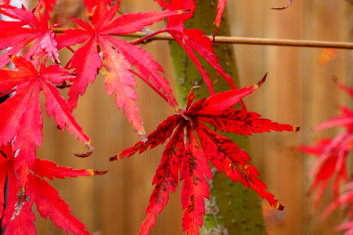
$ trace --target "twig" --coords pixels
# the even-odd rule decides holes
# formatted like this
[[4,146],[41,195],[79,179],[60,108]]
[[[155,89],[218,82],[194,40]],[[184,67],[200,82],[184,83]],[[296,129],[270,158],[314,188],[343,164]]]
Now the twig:
[[[244,37],[222,36],[215,36],[214,41],[215,43],[236,44],[258,45],[275,46],[300,47],[325,48],[348,49],[353,49],[353,43],[347,42],[328,41],[308,40],[283,39],[270,39],[262,38]],[[158,40],[173,40],[173,37],[166,33],[160,33],[162,34],[155,35],[149,39],[149,41]],[[146,36],[146,33],[139,32],[137,33],[122,35],[118,35],[116,36],[127,37],[140,38]],[[61,28],[57,28],[53,30],[57,33],[62,33],[65,29]],[[213,36],[207,36],[212,40],[213,40]]]

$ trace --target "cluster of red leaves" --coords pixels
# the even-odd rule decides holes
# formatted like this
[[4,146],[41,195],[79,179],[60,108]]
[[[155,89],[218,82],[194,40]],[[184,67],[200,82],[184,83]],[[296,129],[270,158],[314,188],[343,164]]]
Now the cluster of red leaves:
[[[203,224],[204,198],[209,198],[209,186],[206,180],[212,178],[208,161],[233,180],[251,188],[278,210],[283,208],[258,177],[257,169],[250,164],[251,158],[230,139],[207,127],[211,125],[221,131],[245,135],[256,133],[273,131],[294,131],[298,129],[288,125],[275,123],[245,109],[233,109],[232,107],[262,84],[263,80],[256,85],[238,90],[233,83],[232,79],[219,64],[212,46],[212,42],[200,29],[186,29],[183,24],[193,16],[196,6],[194,0],[156,0],[165,11],[119,14],[119,3],[108,0],[85,0],[86,12],[92,15],[87,23],[80,19],[72,19],[80,28],[69,29],[58,35],[53,31],[57,25],[49,23],[51,13],[55,4],[55,0],[40,0],[34,9],[18,8],[9,5],[10,0],[3,0],[0,6],[0,13],[15,21],[0,20],[0,50],[6,50],[0,57],[0,113],[0,214],[5,234],[35,234],[33,207],[34,203],[41,217],[50,219],[66,232],[77,234],[88,234],[84,225],[70,214],[70,208],[58,194],[59,193],[42,178],[49,179],[93,175],[105,173],[91,170],[77,170],[57,166],[55,163],[37,158],[36,150],[42,145],[43,126],[40,94],[44,94],[46,114],[53,118],[60,129],[66,129],[87,147],[91,153],[93,148],[88,137],[73,116],[72,111],[76,108],[79,97],[84,94],[89,84],[93,82],[101,69],[103,70],[105,86],[108,95],[114,95],[116,106],[124,111],[132,126],[143,139],[133,147],[122,152],[120,158],[128,157],[163,143],[170,137],[153,182],[156,186],[153,192],[146,212],[147,217],[141,226],[140,234],[148,234],[155,221],[157,216],[168,202],[169,192],[175,191],[179,180],[183,182],[182,193],[182,206],[185,211],[183,218],[183,229],[189,234],[198,234],[198,228]],[[212,96],[194,102],[194,93],[189,94],[187,108],[168,118],[152,133],[145,138],[145,132],[137,103],[135,77],[140,78],[175,109],[179,107],[161,67],[149,53],[135,45],[160,32],[168,32],[190,57],[202,75]],[[234,89],[215,94],[210,76],[199,62],[198,55],[211,65],[229,84]],[[135,33],[163,19],[167,20],[166,28],[151,34],[133,43],[128,43],[113,36]],[[65,67],[60,66],[59,51],[65,47],[72,51],[73,55]],[[219,0],[215,25],[219,27],[226,0]],[[67,101],[62,95],[59,88],[69,88]],[[15,70],[3,69],[9,62],[14,66]],[[77,44],[81,44],[75,51],[70,47]]]
[[52,179],[57,178],[63,179],[66,177],[89,176],[99,173],[94,171],[80,169],[78,170],[65,167],[59,167],[53,162],[46,160],[41,160],[36,157],[31,165],[31,171],[26,174],[27,181],[25,185],[20,186],[21,184],[16,167],[18,163],[16,154],[10,145],[5,145],[0,150],[0,215],[2,218],[2,225],[4,233],[9,235],[18,234],[35,234],[36,230],[34,224],[34,213],[31,211],[34,203],[40,215],[44,218],[49,218],[59,227],[63,229],[67,233],[71,232],[75,234],[90,234],[85,230],[85,225],[76,218],[70,214],[70,208],[58,194],[59,193],[42,178]]
[[75,120],[66,101],[55,86],[73,78],[66,70],[56,65],[51,65],[47,67],[41,62],[36,66],[22,57],[12,56],[12,62],[18,70],[0,70],[0,94],[11,94],[11,97],[0,105],[0,115],[1,119],[0,128],[1,161],[0,196],[1,208],[6,204],[6,208],[1,214],[3,219],[1,226],[6,228],[5,234],[35,234],[34,217],[31,209],[34,202],[41,216],[51,219],[58,227],[62,228],[67,232],[72,232],[76,234],[86,234],[85,226],[70,214],[70,209],[54,189],[40,177],[45,177],[49,179],[93,175],[100,172],[88,170],[74,170],[69,168],[59,167],[54,163],[38,159],[36,155],[36,148],[42,144],[42,119],[39,96],[42,91],[46,99],[45,105],[48,116],[52,116],[59,128],[66,129],[90,148],[90,140]]
[[148,140],[138,142],[134,146],[123,151],[110,160],[122,159],[158,146],[170,138],[167,144],[153,180],[154,187],[146,213],[146,217],[140,228],[140,234],[148,234],[151,228],[155,223],[156,217],[168,203],[169,193],[175,191],[179,181],[183,182],[181,190],[181,200],[184,211],[183,220],[183,230],[190,234],[198,234],[198,228],[202,226],[205,211],[204,198],[208,199],[210,191],[207,179],[212,179],[212,175],[208,161],[214,165],[219,172],[223,172],[233,181],[241,183],[257,192],[259,196],[265,199],[275,208],[282,210],[284,207],[266,190],[267,186],[258,178],[259,174],[255,167],[251,164],[251,157],[229,138],[209,128],[209,124],[219,131],[234,133],[240,135],[249,135],[256,133],[275,131],[298,131],[299,128],[284,124],[279,124],[263,118],[259,114],[242,109],[234,109],[233,106],[240,102],[242,98],[250,94],[264,82],[265,78],[257,84],[249,87],[217,93],[206,98],[194,102],[194,92],[189,93],[186,109],[169,117],[160,124],[155,131],[148,135]]
[[186,29],[183,24],[192,17],[196,8],[196,3],[192,0],[172,0],[167,2],[164,0],[155,0],[162,8],[171,10],[178,10],[182,9],[187,10],[186,14],[169,17],[167,20],[167,25],[165,29],[156,32],[140,39],[135,42],[136,44],[162,32],[168,32],[180,46],[181,46],[191,59],[200,72],[210,93],[213,95],[214,91],[211,79],[199,60],[197,54],[201,57],[215,69],[229,84],[233,88],[235,88],[232,77],[226,73],[219,63],[212,46],[212,41],[204,33],[204,32],[198,29]]
[[8,70],[0,70],[0,92],[5,93],[13,93],[13,95],[0,105],[0,114],[2,121],[0,124],[0,145],[4,145],[11,142],[15,150],[21,149],[18,156],[25,161],[32,162],[35,157],[34,154],[35,148],[41,145],[42,141],[42,121],[39,96],[42,91],[46,99],[45,105],[48,116],[52,116],[60,129],[67,128],[69,132],[76,136],[85,145],[90,146],[90,139],[83,131],[74,118],[65,99],[61,95],[55,85],[61,85],[66,81],[72,79],[67,70],[57,65],[51,65],[47,67],[42,63],[36,67],[30,62],[21,57],[14,57],[11,59],[17,69],[16,71]]
[[[333,127],[343,127],[344,131],[339,134],[335,137],[331,139],[322,139],[318,140],[317,144],[313,146],[298,146],[299,150],[317,157],[317,161],[312,170],[312,174],[314,178],[312,185],[310,188],[310,192],[314,192],[316,190],[314,198],[315,198],[315,204],[317,204],[331,181],[333,180],[334,195],[335,201],[329,206],[324,214],[326,216],[341,204],[349,204],[351,207],[350,211],[353,211],[353,200],[352,185],[351,183],[346,186],[348,192],[345,194],[340,196],[340,188],[343,182],[347,181],[347,161],[349,153],[353,153],[353,110],[343,106],[341,109],[342,114],[321,124],[316,127],[317,130],[321,130]],[[353,234],[353,222],[349,221],[338,228],[341,229],[347,230],[346,235]],[[340,84],[339,87],[353,97],[353,89]],[[348,218],[353,218],[353,214],[349,211]]]
[[[119,3],[115,3],[112,7],[108,7],[104,2],[100,1],[96,7],[90,24],[78,19],[73,20],[82,28],[68,30],[58,37],[59,48],[73,45],[84,42],[83,46],[76,50],[71,60],[70,68],[74,68],[77,76],[69,92],[69,99],[68,101],[72,108],[76,108],[78,97],[84,93],[89,83],[94,81],[98,70],[104,65],[105,71],[105,82],[107,93],[110,95],[115,94],[115,100],[116,104],[119,109],[124,109],[126,116],[140,135],[144,135],[145,133],[142,122],[136,102],[137,96],[133,88],[136,85],[134,76],[137,75],[174,107],[177,107],[177,103],[174,97],[167,81],[161,74],[163,71],[160,65],[151,58],[152,56],[142,49],[112,36],[113,35],[122,35],[137,32],[154,23],[172,15],[180,15],[182,11],[145,12],[125,14],[117,17],[117,11],[119,7]],[[102,51],[100,58],[98,48]],[[137,71],[132,70],[134,66]]]

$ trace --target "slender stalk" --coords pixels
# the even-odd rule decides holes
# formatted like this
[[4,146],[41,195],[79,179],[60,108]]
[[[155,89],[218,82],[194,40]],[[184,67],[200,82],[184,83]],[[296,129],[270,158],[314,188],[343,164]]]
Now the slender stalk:
[[[275,39],[261,38],[245,37],[223,36],[207,36],[211,39],[216,43],[229,44],[239,44],[252,45],[275,46],[300,47],[319,48],[325,48],[348,49],[353,49],[353,43],[349,42],[324,41],[314,40],[307,40],[285,39]],[[148,38],[148,42],[156,40],[174,40],[169,34],[165,33],[160,33]],[[147,33],[139,32],[137,33],[121,35],[116,35],[122,37],[143,38],[149,35],[145,34]],[[66,29],[62,28],[55,28],[54,32],[58,33],[62,33]],[[143,39],[138,41],[138,42],[143,41]]]
[[[229,44],[238,44],[253,45],[276,46],[298,47],[321,48],[325,48],[348,49],[353,49],[353,43],[347,42],[324,41],[312,40],[307,40],[285,39],[273,39],[263,38],[245,37],[223,36],[207,36],[211,39],[216,43]],[[148,39],[152,41],[155,40],[174,40],[170,35],[165,33],[160,34],[156,35]],[[136,34],[121,35],[119,36],[134,37],[142,37],[147,34],[141,33],[134,33]]]
[[[261,203],[256,193],[242,185],[238,183],[235,183],[222,174],[214,172],[214,181],[210,182],[211,188],[211,198],[207,203],[206,209],[205,224],[203,229],[203,233],[209,235],[213,234],[222,235],[230,234],[233,235],[262,235],[266,233],[261,207]],[[192,87],[201,84],[202,88],[196,90],[198,97],[204,97],[209,95],[200,73],[189,58],[176,42],[170,42],[170,49],[174,65],[177,95],[181,104],[185,104],[186,96]],[[197,0],[197,10],[194,18],[188,21],[187,28],[200,28],[207,34],[212,34],[214,29],[212,22],[215,16],[215,9],[211,6],[216,2],[213,0]],[[215,44],[215,50],[217,55],[223,68],[239,83],[239,80],[232,45],[228,44]],[[207,71],[215,81],[214,86],[215,90],[218,91],[230,89],[229,85],[207,64],[203,64]],[[232,135],[231,138],[243,149],[249,152],[249,142],[247,137]],[[228,35],[230,34],[227,16],[225,16],[221,27],[219,33],[223,35]]]

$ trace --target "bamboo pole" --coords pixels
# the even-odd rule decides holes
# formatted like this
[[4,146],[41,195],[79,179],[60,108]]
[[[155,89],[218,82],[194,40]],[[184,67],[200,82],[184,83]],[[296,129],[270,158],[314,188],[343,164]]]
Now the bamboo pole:
[[[276,39],[262,38],[246,37],[224,36],[207,36],[211,39],[216,43],[229,44],[259,45],[266,46],[278,46],[297,47],[320,48],[325,48],[348,49],[353,49],[353,43],[349,42],[324,41],[316,40],[308,40],[286,39]],[[148,39],[148,41],[161,40],[168,40],[166,41],[174,40],[169,34],[165,33],[160,33]],[[148,35],[142,31],[137,33],[121,35],[116,35],[123,37],[140,38]],[[67,29],[63,28],[54,28],[54,32],[58,33],[62,33]]]

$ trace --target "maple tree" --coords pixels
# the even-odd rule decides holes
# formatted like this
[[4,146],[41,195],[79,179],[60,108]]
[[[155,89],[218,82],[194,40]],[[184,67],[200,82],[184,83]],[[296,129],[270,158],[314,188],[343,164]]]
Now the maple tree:
[[[352,195],[352,183],[347,183],[348,178],[347,171],[348,156],[353,150],[353,110],[343,105],[341,109],[342,114],[327,121],[317,126],[316,129],[321,130],[333,127],[343,127],[344,131],[339,134],[335,137],[331,139],[327,138],[319,139],[314,146],[299,146],[298,149],[308,154],[315,155],[317,158],[316,164],[313,168],[311,173],[314,175],[314,180],[310,189],[310,193],[315,191],[315,204],[317,204],[325,191],[329,188],[329,184],[333,179],[333,191],[334,201],[327,207],[323,217],[327,217],[329,213],[330,213],[341,205],[346,205],[352,207],[353,198]],[[346,230],[345,234],[352,234],[353,232],[352,213],[350,208],[347,213],[349,221],[339,226],[338,229],[342,230]],[[344,91],[352,97],[353,97],[353,89],[342,84],[338,84],[339,88]],[[345,193],[341,195],[341,185],[346,182],[345,189]]]
[[268,201],[270,205],[280,210],[284,208],[266,189],[266,185],[258,178],[259,173],[254,166],[250,164],[250,156],[236,145],[231,139],[210,129],[205,124],[213,125],[217,130],[235,133],[241,135],[249,135],[256,133],[275,131],[296,131],[300,129],[291,125],[275,123],[267,119],[263,119],[259,114],[242,109],[233,109],[232,107],[241,101],[243,97],[250,94],[263,83],[266,77],[257,84],[249,87],[221,92],[199,100],[193,103],[195,97],[193,91],[189,94],[185,110],[180,110],[179,114],[171,116],[161,123],[156,130],[147,136],[147,141],[140,141],[132,147],[125,150],[111,160],[130,157],[136,153],[142,153],[149,148],[153,148],[165,142],[170,137],[163,154],[162,159],[153,180],[155,187],[150,199],[150,203],[146,211],[146,218],[140,227],[140,234],[147,234],[154,224],[156,215],[159,214],[168,201],[168,192],[175,192],[179,179],[183,181],[182,192],[182,206],[185,211],[183,218],[183,230],[190,234],[198,234],[198,229],[203,223],[202,217],[205,212],[204,203],[204,198],[209,198],[209,187],[206,180],[212,178],[212,173],[206,161],[210,161],[219,171],[224,173],[235,182],[239,181],[247,187],[251,188]]
[[[102,71],[107,95],[114,95],[116,106],[124,111],[128,120],[141,138],[136,145],[123,151],[111,160],[129,157],[155,147],[169,140],[164,150],[161,162],[157,169],[153,182],[155,186],[146,213],[146,218],[141,225],[140,234],[148,234],[155,223],[156,217],[168,203],[169,193],[175,191],[180,180],[182,185],[183,230],[190,234],[199,234],[205,212],[204,199],[209,198],[210,190],[207,180],[213,178],[208,161],[235,182],[239,182],[255,191],[272,206],[280,210],[284,208],[272,194],[267,191],[267,186],[260,180],[258,171],[251,163],[251,156],[221,132],[229,132],[241,135],[274,131],[298,131],[298,128],[287,124],[279,124],[248,110],[242,100],[246,96],[262,85],[266,77],[257,84],[239,89],[235,85],[231,76],[227,74],[219,63],[213,47],[213,42],[199,29],[186,27],[185,22],[192,18],[197,5],[193,0],[154,0],[165,10],[153,12],[120,13],[120,2],[97,0],[85,0],[89,20],[72,19],[80,28],[70,28],[59,34],[53,33],[58,25],[49,23],[51,13],[55,5],[55,0],[41,0],[33,9],[19,8],[9,5],[11,1],[4,1],[0,8],[0,13],[16,21],[0,20],[0,49],[6,50],[0,57],[0,94],[4,101],[0,105],[0,145],[1,149],[0,168],[0,213],[5,234],[35,234],[33,206],[35,204],[40,215],[51,220],[66,232],[77,234],[88,234],[84,224],[70,214],[70,208],[60,197],[57,191],[43,179],[99,175],[105,171],[74,169],[58,166],[53,162],[39,159],[36,153],[38,147],[42,146],[43,126],[40,94],[44,94],[46,114],[53,118],[59,129],[66,129],[88,148],[88,153],[77,155],[85,158],[94,150],[90,140],[72,114],[80,97],[84,95],[89,84],[94,82],[98,73]],[[161,32],[168,32],[190,57],[201,74],[211,96],[196,101],[193,91],[189,94],[185,109],[180,108],[165,76],[162,68],[149,53],[136,45]],[[177,112],[160,124],[155,131],[146,136],[139,110],[136,103],[137,95],[134,89],[136,76],[141,79],[170,105]],[[131,43],[114,37],[142,31],[145,27],[166,19],[166,27]],[[230,90],[222,92],[215,92],[212,79],[201,64],[199,55],[228,83]],[[65,47],[74,53],[66,65],[60,64],[59,53]],[[217,32],[226,1],[219,0],[215,22]],[[68,99],[64,98],[62,91],[68,87]],[[70,47],[77,44],[81,45],[75,51]],[[3,68],[8,63],[12,64],[15,68]],[[237,104],[241,104],[239,109],[233,107]]]

